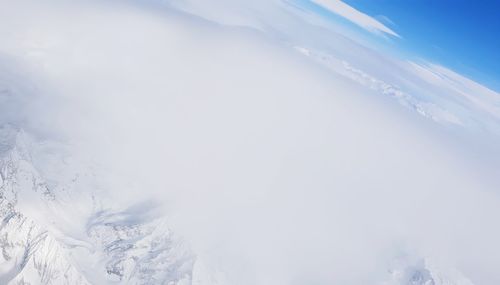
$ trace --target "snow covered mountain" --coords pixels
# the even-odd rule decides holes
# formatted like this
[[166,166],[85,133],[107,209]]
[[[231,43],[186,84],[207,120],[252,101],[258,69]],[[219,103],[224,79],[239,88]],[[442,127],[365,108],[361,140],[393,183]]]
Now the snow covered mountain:
[[83,1],[21,0],[0,2],[0,285],[118,284],[159,285],[301,285],[305,284],[382,285],[496,285],[500,251],[500,230],[495,227],[499,213],[498,178],[500,159],[500,95],[444,67],[425,62],[404,61],[371,49],[309,13],[298,1],[259,0]]
[[84,189],[86,183],[91,183],[92,174],[77,172],[67,181],[50,181],[37,170],[34,161],[42,158],[51,161],[53,167],[64,167],[68,162],[61,159],[60,152],[53,146],[48,146],[48,142],[37,143],[26,133],[8,125],[1,128],[0,189],[0,199],[2,224],[0,228],[2,254],[0,280],[2,284],[191,284],[192,274],[195,258],[187,246],[170,231],[164,218],[154,214],[154,205],[146,203],[132,206],[120,211],[114,211],[105,207],[91,188]]
[[[2,251],[0,273],[0,284],[83,284],[149,284],[188,285],[221,284],[196,258],[190,248],[169,229],[167,219],[155,212],[155,206],[152,202],[136,204],[120,211],[114,211],[105,207],[94,188],[82,188],[95,181],[84,181],[95,178],[93,173],[72,173],[71,179],[66,181],[47,180],[36,168],[35,161],[41,158],[50,160],[54,167],[67,167],[69,163],[59,156],[63,150],[47,145],[51,142],[37,142],[23,131],[9,125],[0,127],[0,151],[0,203],[1,207],[0,246]],[[388,269],[388,281],[379,284],[388,285],[473,285],[458,272],[440,268],[423,260],[415,261],[400,257]]]
[[[83,172],[58,174],[60,180],[46,179],[35,166],[37,160],[43,159],[51,161],[51,167],[58,168],[68,166],[68,158],[60,159],[63,149],[48,142],[37,142],[23,131],[9,125],[0,127],[0,156],[0,203],[1,207],[0,246],[2,251],[0,273],[0,284],[75,284],[145,284],[214,285],[219,284],[214,274],[203,267],[188,246],[169,229],[167,219],[156,213],[154,203],[140,203],[119,211],[106,208],[94,188],[87,188],[96,174]],[[458,272],[442,269],[425,261],[411,261],[401,258],[388,268],[388,281],[379,284],[388,285],[473,285]]]

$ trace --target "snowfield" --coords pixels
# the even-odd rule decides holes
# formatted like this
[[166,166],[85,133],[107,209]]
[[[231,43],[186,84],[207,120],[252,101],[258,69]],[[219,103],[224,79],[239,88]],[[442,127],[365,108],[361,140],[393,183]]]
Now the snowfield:
[[240,1],[218,0],[128,1],[0,0],[0,250],[0,284],[125,284],[208,285],[263,284],[499,285],[500,241],[500,179],[500,95],[450,69],[425,61],[415,62],[392,57],[348,36],[342,29],[304,10],[299,1]]

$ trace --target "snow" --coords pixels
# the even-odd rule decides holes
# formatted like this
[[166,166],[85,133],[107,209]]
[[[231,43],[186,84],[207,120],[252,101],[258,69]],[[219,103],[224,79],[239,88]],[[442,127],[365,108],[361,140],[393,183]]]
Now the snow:
[[78,186],[84,178],[74,179],[69,184],[59,185],[64,179],[54,182],[50,188],[34,166],[33,160],[50,157],[51,163],[43,166],[52,167],[56,164],[66,164],[64,160],[57,161],[64,148],[50,153],[34,151],[47,150],[47,141],[39,143],[22,131],[7,126],[2,128],[2,137],[11,139],[1,145],[5,151],[2,156],[0,166],[3,179],[1,186],[2,225],[0,229],[2,256],[0,280],[2,284],[107,284],[111,282],[118,284],[165,284],[190,282],[194,258],[187,247],[171,233],[165,220],[154,214],[154,206],[150,203],[137,205],[119,212],[113,212],[96,202],[95,197],[85,197],[93,192],[82,190]]
[[69,2],[21,0],[4,4],[0,14],[0,195],[1,225],[0,232],[0,283],[5,284],[207,284],[319,284],[446,285],[497,284],[500,249],[496,246],[500,232],[494,225],[499,214],[498,179],[498,94],[440,66],[394,59],[369,48],[287,2],[275,1],[186,1]]

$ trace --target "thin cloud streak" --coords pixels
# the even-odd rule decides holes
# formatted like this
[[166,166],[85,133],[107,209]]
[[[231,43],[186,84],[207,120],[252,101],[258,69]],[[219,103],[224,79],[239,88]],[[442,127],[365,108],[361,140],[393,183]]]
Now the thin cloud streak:
[[333,13],[343,17],[355,24],[365,29],[370,32],[381,35],[386,34],[396,37],[401,38],[401,36],[383,24],[372,17],[366,14],[359,11],[345,3],[339,0],[312,0],[312,2],[328,10]]

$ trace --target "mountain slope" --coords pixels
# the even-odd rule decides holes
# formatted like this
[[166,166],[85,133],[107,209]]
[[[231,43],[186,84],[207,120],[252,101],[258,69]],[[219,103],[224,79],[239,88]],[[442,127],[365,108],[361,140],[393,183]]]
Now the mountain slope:
[[[36,143],[25,133],[10,126],[2,126],[0,136],[2,138],[0,160],[0,217],[2,221],[0,228],[0,246],[2,253],[0,263],[0,284],[104,284],[110,282],[116,284],[190,284],[192,270],[195,259],[183,242],[175,238],[169,229],[164,218],[154,213],[154,204],[140,204],[121,211],[114,211],[95,205],[97,197],[93,197],[95,211],[87,217],[87,223],[72,225],[80,230],[80,235],[68,235],[60,218],[51,214],[72,215],[71,204],[81,202],[81,198],[68,202],[58,196],[72,195],[76,187],[67,184],[62,190],[57,184],[49,185],[33,165],[34,156],[41,154],[31,152],[30,146],[36,149]],[[79,223],[80,217],[67,216],[63,219]],[[31,207],[27,215],[21,209]],[[91,195],[90,191],[78,196]]]

